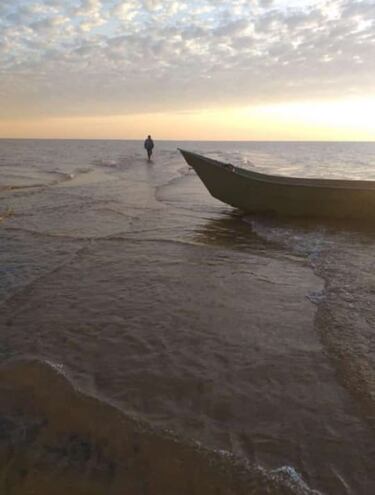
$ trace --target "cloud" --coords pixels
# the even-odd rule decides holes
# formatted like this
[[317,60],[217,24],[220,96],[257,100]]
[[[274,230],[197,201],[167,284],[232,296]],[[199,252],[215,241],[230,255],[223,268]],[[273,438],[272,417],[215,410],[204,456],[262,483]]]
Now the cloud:
[[189,109],[223,105],[242,105],[299,99],[327,98],[375,93],[375,8],[372,1],[334,0],[327,2],[320,0],[293,9],[281,1],[217,0],[141,0],[44,0],[31,4],[26,0],[2,0],[0,11],[0,115],[10,117],[16,115],[104,114]]

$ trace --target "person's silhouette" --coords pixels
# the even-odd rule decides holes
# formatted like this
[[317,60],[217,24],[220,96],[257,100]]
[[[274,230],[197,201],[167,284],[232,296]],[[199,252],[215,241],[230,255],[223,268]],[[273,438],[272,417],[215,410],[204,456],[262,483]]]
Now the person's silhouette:
[[148,135],[148,136],[144,142],[144,148],[146,149],[148,157],[148,161],[152,160],[151,159],[152,152],[154,145],[154,143],[150,135]]

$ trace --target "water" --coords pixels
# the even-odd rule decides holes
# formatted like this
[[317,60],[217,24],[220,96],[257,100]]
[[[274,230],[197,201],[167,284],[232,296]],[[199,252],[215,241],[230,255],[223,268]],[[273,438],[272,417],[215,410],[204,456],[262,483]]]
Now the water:
[[374,460],[375,376],[374,366],[375,230],[374,225],[279,220],[243,215],[212,198],[176,150],[177,146],[256,170],[295,176],[375,179],[375,143],[279,143],[157,142],[153,162],[147,163],[141,141],[1,141],[0,146],[0,330],[0,484],[2,493],[74,494],[280,493],[375,494]]

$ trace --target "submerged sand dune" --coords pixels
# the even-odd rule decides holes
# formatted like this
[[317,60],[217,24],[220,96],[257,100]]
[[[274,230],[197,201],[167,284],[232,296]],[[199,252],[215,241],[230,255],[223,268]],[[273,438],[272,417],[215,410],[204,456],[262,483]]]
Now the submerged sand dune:
[[34,360],[16,360],[3,367],[0,372],[0,392],[3,399],[0,404],[0,492],[12,495],[36,494],[41,495],[54,494],[89,495],[104,494],[151,495],[188,494],[217,495],[264,494],[268,493],[287,494],[313,493],[298,478],[288,471],[268,472],[257,466],[252,466],[225,453],[212,452],[197,445],[184,443],[171,434],[154,430],[147,424],[130,417],[114,406],[83,394],[79,391],[57,370],[49,364]]

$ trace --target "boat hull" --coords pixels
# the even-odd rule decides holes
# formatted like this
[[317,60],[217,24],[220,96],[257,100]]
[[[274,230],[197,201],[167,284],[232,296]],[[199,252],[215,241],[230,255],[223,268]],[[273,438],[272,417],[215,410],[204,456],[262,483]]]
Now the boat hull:
[[180,150],[186,161],[196,172],[212,196],[229,205],[250,213],[266,213],[292,217],[321,218],[356,219],[375,219],[375,183],[371,181],[358,181],[323,179],[304,179],[267,175],[246,170],[186,151]]

